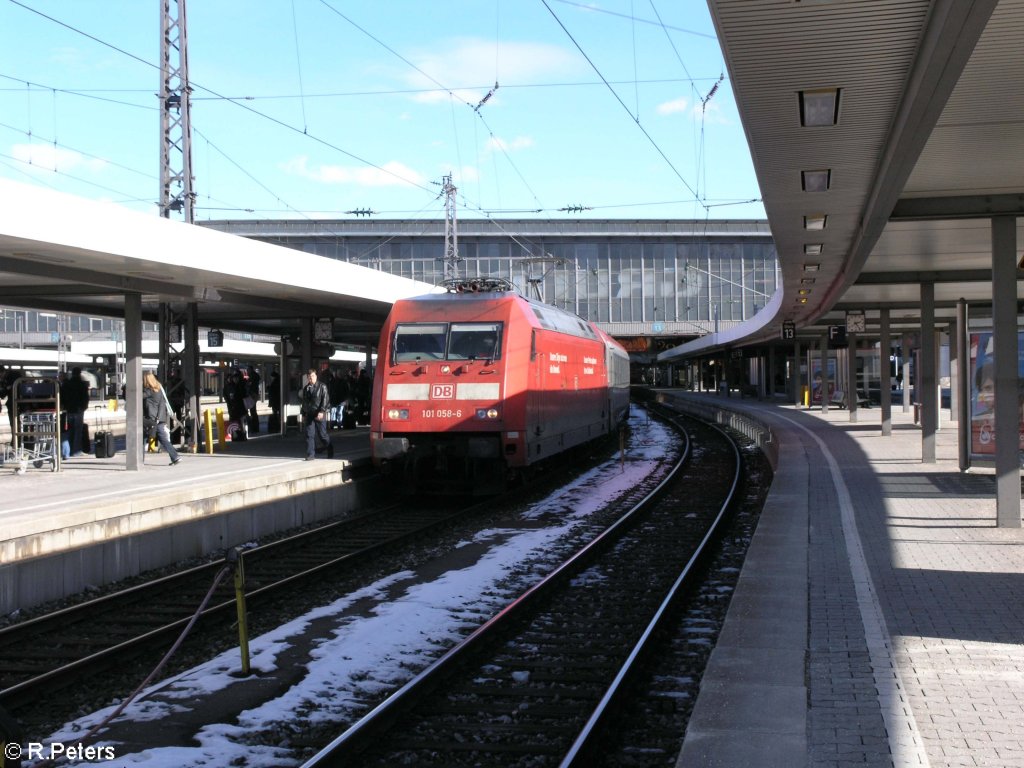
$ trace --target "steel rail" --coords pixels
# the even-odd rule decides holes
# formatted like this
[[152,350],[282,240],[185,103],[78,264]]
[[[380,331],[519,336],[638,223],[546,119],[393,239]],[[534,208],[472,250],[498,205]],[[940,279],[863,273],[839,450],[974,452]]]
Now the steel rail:
[[637,642],[570,749],[560,763],[560,768],[574,768],[593,765],[600,734],[624,693],[627,682],[636,670],[652,639],[671,614],[671,609],[682,596],[698,564],[704,557],[711,542],[715,540],[728,512],[732,507],[740,480],[743,466],[738,446],[719,426],[706,422],[707,426],[721,433],[733,450],[735,465],[733,480],[727,496],[698,546],[685,565]]
[[[173,621],[20,682],[0,691],[0,704],[12,709],[30,700],[31,695],[39,691],[57,688],[90,669],[100,667],[123,654],[180,631],[190,620],[190,614]],[[369,555],[457,518],[482,505],[478,503],[435,519],[431,522],[377,541],[370,545],[328,560],[246,592],[246,600],[265,599],[295,583],[346,563]],[[214,571],[224,566],[222,559],[139,585],[0,630],[0,638],[12,636],[26,626],[45,627],[51,622],[77,614],[88,616],[91,609],[105,603],[116,605],[116,600],[130,593],[134,598],[157,585],[163,590],[179,579],[192,578],[207,570]],[[289,542],[294,546],[310,536],[323,536],[326,526],[245,551],[245,558],[272,554]],[[208,607],[200,614],[202,620],[225,612],[233,617],[236,604],[233,598]],[[331,528],[362,522],[385,513],[395,506],[329,524]]]
[[632,525],[652,502],[660,497],[690,459],[692,446],[686,429],[679,429],[685,444],[681,455],[664,479],[610,526],[452,648],[436,661],[415,676],[303,764],[301,768],[321,768],[350,765],[355,756],[398,717],[415,704],[420,696],[433,689],[469,654],[479,646],[489,641],[492,634],[531,607],[542,597],[559,586],[562,578],[592,558],[598,551],[611,544]]

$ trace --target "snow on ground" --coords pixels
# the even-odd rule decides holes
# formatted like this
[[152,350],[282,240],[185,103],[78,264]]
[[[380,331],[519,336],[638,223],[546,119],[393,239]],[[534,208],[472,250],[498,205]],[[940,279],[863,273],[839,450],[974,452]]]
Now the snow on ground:
[[[280,695],[242,712],[233,722],[204,724],[194,735],[194,744],[153,748],[131,753],[124,742],[99,741],[114,748],[115,760],[89,765],[144,766],[148,768],[223,767],[276,768],[296,764],[289,749],[251,744],[251,736],[298,718],[314,723],[350,722],[356,712],[366,709],[367,699],[407,681],[436,655],[439,646],[449,647],[464,635],[467,627],[479,624],[481,614],[491,615],[517,595],[507,594],[500,584],[520,565],[545,553],[581,520],[654,474],[676,437],[661,424],[649,421],[644,411],[634,408],[631,420],[632,434],[625,462],[616,456],[531,508],[527,514],[532,520],[552,520],[550,525],[534,530],[490,529],[461,546],[486,546],[486,552],[468,567],[447,572],[426,584],[410,572],[396,573],[250,641],[252,668],[264,677],[275,675],[283,654],[292,649],[314,622],[334,619],[332,631],[314,641],[302,678]],[[151,686],[116,719],[115,723],[173,722],[201,700],[246,683],[236,675],[240,656],[234,649],[176,677]],[[114,706],[68,723],[46,742],[73,745],[93,726],[115,710]],[[363,606],[358,617],[343,614],[359,602]]]

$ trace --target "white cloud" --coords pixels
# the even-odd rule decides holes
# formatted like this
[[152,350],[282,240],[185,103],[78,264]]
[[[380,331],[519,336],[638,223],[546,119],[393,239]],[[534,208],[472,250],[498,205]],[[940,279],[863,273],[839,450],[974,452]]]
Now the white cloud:
[[[556,76],[560,79],[582,69],[580,59],[562,47],[536,43],[504,42],[496,49],[493,41],[471,38],[460,38],[437,47],[442,53],[433,51],[414,54],[409,57],[426,75],[416,72],[406,75],[408,82],[414,88],[437,89],[439,84],[451,90],[456,99],[476,106],[493,87],[492,78],[498,80],[499,86],[487,103],[489,107],[501,98],[500,81],[513,82],[541,82],[548,76]],[[435,90],[417,94],[412,98],[421,103],[446,102],[449,98],[449,92]],[[467,73],[472,73],[473,82],[467,83]],[[465,88],[479,83],[481,88]]]
[[524,136],[519,136],[509,141],[496,137],[489,138],[486,144],[486,148],[491,151],[497,151],[502,150],[506,152],[532,148],[535,144],[532,137]]
[[419,173],[396,161],[386,163],[379,167],[361,166],[322,165],[310,168],[307,156],[298,156],[281,165],[282,170],[301,177],[327,184],[372,187],[394,186],[407,184],[424,185],[426,180]]
[[86,157],[77,152],[44,144],[14,144],[11,149],[12,156],[21,161],[38,168],[50,171],[67,171],[84,168],[96,172],[103,170],[107,164],[104,160]]
[[686,98],[680,98],[659,104],[656,108],[656,112],[661,115],[667,115],[671,114],[682,113],[686,111],[689,103]]

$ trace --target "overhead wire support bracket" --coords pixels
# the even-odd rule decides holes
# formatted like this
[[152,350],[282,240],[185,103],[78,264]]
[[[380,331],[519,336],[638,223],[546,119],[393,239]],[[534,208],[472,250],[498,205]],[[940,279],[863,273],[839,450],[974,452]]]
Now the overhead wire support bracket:
[[491,98],[499,87],[497,80],[494,85],[482,99],[478,103],[474,108],[474,111],[479,112],[480,108]]

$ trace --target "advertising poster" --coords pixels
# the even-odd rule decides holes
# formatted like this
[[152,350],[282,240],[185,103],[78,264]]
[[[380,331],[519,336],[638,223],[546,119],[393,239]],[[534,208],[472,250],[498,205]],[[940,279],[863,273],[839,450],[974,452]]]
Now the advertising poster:
[[831,402],[835,389],[836,371],[836,360],[832,358],[827,359],[827,376],[823,376],[820,357],[816,357],[810,360],[811,380],[810,405],[822,405],[822,395],[826,391],[825,382],[827,381],[828,398]]
[[[992,351],[992,332],[979,332],[970,334],[970,346],[971,436],[971,454],[980,458],[991,458],[995,452],[994,415],[994,373]],[[1024,452],[1024,391],[1021,386],[1024,382],[1024,333],[1018,332],[1018,386],[1017,391],[1019,448]]]

